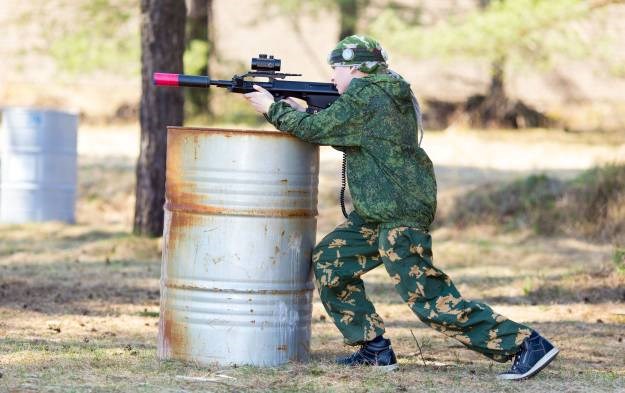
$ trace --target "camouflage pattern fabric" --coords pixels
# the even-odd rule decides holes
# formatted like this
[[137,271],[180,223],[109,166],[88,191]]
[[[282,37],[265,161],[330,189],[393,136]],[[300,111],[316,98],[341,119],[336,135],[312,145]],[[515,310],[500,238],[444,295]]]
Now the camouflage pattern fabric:
[[509,360],[518,350],[521,343],[531,332],[530,328],[512,321],[492,310],[488,305],[463,298],[447,275],[433,264],[430,235],[418,229],[407,227],[385,228],[367,223],[353,211],[347,220],[324,238],[313,251],[313,260],[316,282],[323,305],[344,337],[346,344],[357,345],[384,333],[384,323],[366,294],[361,275],[383,263],[394,284],[396,290],[418,318],[431,327],[457,340],[469,348],[500,362]]
[[429,227],[436,211],[436,183],[432,164],[426,153],[417,143],[417,121],[409,85],[401,79],[388,74],[373,74],[353,79],[345,92],[330,107],[315,114],[298,112],[284,102],[272,103],[267,118],[279,129],[311,143],[333,146],[346,152],[347,176],[355,210],[346,222],[324,238],[313,252],[314,271],[322,302],[348,344],[358,344],[384,333],[384,324],[366,295],[361,275],[383,263],[395,284],[395,288],[417,316],[428,325],[497,361],[504,361],[516,353],[523,340],[530,335],[531,330],[496,313],[487,305],[462,298],[448,276],[433,265]]
[[[370,74],[387,72],[388,68],[387,62],[388,56],[378,41],[372,38],[358,35],[353,35],[345,38],[338,43],[328,57],[328,63],[332,66],[346,66],[344,65],[356,66],[359,71]],[[339,61],[333,61],[332,53],[341,52],[346,49],[350,49],[354,50],[359,49],[371,52],[377,51],[381,53],[383,60],[371,61],[368,56],[362,56],[356,51],[354,58],[346,59],[344,58]]]
[[268,112],[268,118],[279,130],[288,132],[303,140],[317,144],[334,146],[346,152],[347,178],[356,212],[367,222],[379,223],[386,228],[405,226],[427,230],[434,218],[436,207],[436,183],[432,164],[425,151],[418,146],[416,117],[412,102],[410,87],[405,81],[386,74],[376,74],[352,80],[346,91],[328,108],[315,114],[310,114],[296,111],[284,102],[273,103]]

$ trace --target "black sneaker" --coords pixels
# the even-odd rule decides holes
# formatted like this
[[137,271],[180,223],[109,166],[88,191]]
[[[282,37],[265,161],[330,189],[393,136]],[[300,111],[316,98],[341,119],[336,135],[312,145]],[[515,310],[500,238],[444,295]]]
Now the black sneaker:
[[519,351],[515,356],[512,367],[509,371],[498,375],[498,379],[511,380],[517,380],[526,379],[532,377],[544,368],[555,358],[559,351],[558,348],[554,347],[550,342],[541,336],[536,331],[532,331],[530,337],[526,338],[522,344]]
[[352,366],[364,365],[371,366],[387,371],[392,371],[398,368],[396,357],[390,344],[390,340],[382,338],[376,342],[368,342],[362,345],[360,349],[349,356],[340,358],[337,358],[336,362],[341,365]]

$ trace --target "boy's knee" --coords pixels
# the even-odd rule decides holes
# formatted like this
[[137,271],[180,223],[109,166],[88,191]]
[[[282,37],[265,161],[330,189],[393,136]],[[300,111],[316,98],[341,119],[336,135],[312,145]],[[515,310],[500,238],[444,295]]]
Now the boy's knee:
[[332,270],[328,269],[318,269],[316,268],[314,269],[316,281],[319,289],[325,288],[330,289],[335,289],[344,285],[342,280],[340,276],[335,274]]
[[315,248],[313,254],[312,263],[313,261],[313,271],[319,288],[325,287],[326,288],[336,288],[342,286],[347,277],[343,277],[344,273],[336,264],[337,259],[336,256],[324,258],[324,250],[322,249]]
[[327,248],[321,246],[320,247],[321,243],[313,249],[312,257],[312,261],[313,269],[316,279],[319,281],[323,275],[329,274],[331,265],[326,259],[324,254]]

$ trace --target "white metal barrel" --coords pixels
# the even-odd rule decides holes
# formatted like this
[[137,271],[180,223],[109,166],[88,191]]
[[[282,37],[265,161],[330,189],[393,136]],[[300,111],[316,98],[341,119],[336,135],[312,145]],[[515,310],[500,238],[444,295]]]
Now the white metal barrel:
[[315,240],[319,152],[317,147],[280,132],[201,129],[170,127],[168,133],[164,243],[161,277],[161,308],[159,325],[158,356],[162,359],[174,358],[193,361],[203,365],[212,363],[275,366],[291,360],[306,361],[309,354],[312,290],[311,254]]
[[78,119],[75,114],[52,110],[10,107],[4,109],[2,120],[2,167],[0,179],[0,221],[10,223],[21,223],[35,221],[47,221],[56,220],[68,222],[74,222],[77,174],[77,133]]

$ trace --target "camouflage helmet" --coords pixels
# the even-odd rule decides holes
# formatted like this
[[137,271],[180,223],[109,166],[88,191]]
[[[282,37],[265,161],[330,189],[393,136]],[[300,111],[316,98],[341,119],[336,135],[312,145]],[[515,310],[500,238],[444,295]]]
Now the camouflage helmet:
[[386,53],[379,43],[379,42],[372,38],[358,35],[353,35],[347,37],[340,41],[328,56],[328,63],[332,66],[355,66],[362,72],[370,74],[387,72],[388,68],[387,61],[388,57]]

